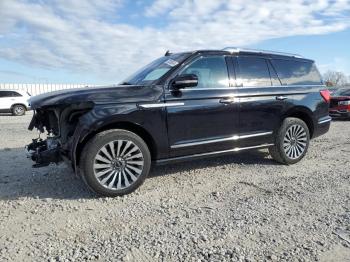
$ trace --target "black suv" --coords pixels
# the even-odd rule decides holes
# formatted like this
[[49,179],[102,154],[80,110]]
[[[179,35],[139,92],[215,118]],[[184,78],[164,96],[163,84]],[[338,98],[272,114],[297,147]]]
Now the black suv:
[[313,61],[297,55],[266,51],[232,48],[226,48],[222,50],[205,50],[172,54],[168,52],[162,57],[149,64],[117,86],[87,88],[53,92],[33,97],[30,103],[35,112],[29,127],[30,131],[35,127],[42,132],[47,131],[47,140],[35,139],[27,147],[28,153],[37,167],[68,160],[77,174],[81,175],[88,186],[99,194],[107,196],[116,196],[130,193],[140,186],[149,173],[152,162],[159,164],[202,157],[215,156],[250,149],[267,148],[274,159],[282,164],[293,164],[301,160],[307,152],[310,139],[326,133],[329,129],[331,119],[328,114],[329,94],[322,82],[320,75]]

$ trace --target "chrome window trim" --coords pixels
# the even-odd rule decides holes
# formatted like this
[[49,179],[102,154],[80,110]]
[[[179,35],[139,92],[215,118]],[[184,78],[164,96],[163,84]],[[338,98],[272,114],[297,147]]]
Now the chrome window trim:
[[272,130],[268,132],[265,132],[252,134],[244,135],[236,135],[229,137],[222,138],[209,140],[194,142],[187,143],[177,144],[171,146],[171,149],[175,149],[180,148],[195,146],[208,144],[215,143],[230,141],[236,141],[242,139],[250,138],[255,137],[264,136],[273,134]]
[[277,86],[243,86],[229,87],[211,88],[195,88],[197,87],[192,88],[188,88],[180,89],[182,91],[180,92],[193,90],[195,91],[206,90],[237,90],[257,88],[257,89],[262,88],[287,88],[285,87],[292,88],[296,88],[301,87],[299,88],[306,87],[312,87],[327,88],[326,86],[322,85],[281,85]]

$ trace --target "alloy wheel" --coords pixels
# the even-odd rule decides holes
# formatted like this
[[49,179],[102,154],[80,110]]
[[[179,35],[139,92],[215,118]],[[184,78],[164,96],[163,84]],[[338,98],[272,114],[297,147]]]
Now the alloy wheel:
[[24,108],[20,106],[16,106],[14,110],[16,115],[22,115],[24,111]]
[[93,166],[95,177],[101,185],[111,190],[119,190],[127,188],[135,182],[142,173],[144,165],[144,157],[139,147],[131,141],[125,140],[115,140],[104,145],[98,152],[95,157]]
[[307,147],[307,134],[305,130],[301,125],[295,124],[294,124],[287,129],[284,139],[283,144],[284,151],[287,156],[291,159],[297,159],[302,156],[305,151]]

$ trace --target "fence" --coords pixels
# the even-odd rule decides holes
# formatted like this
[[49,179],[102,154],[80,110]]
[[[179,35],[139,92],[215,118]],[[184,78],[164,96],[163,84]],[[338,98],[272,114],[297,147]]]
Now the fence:
[[86,87],[90,87],[94,85],[82,84],[25,84],[5,83],[0,83],[0,90],[3,89],[9,89],[25,91],[32,95],[36,95],[48,92],[60,90],[65,89],[77,88]]

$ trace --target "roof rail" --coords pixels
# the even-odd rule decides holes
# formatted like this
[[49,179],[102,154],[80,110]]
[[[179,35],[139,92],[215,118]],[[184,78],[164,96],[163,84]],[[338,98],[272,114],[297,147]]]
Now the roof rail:
[[296,54],[281,52],[272,51],[255,49],[245,48],[231,47],[227,47],[221,50],[226,51],[233,53],[247,52],[250,53],[264,54],[279,55],[288,56],[298,58],[303,58],[303,56]]

